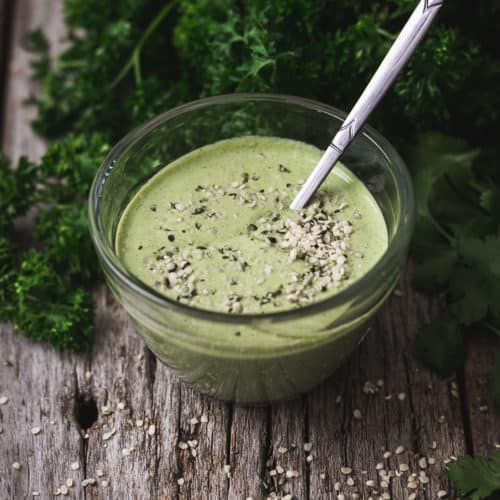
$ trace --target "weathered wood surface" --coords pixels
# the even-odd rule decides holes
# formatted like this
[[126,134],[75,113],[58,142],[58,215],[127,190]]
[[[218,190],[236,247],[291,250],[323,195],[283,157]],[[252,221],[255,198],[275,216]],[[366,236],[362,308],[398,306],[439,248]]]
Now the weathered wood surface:
[[[365,500],[375,491],[388,493],[395,499],[406,499],[414,490],[416,498],[433,499],[441,488],[452,493],[443,471],[444,461],[467,452],[487,454],[500,442],[500,417],[485,409],[487,368],[492,364],[491,347],[494,340],[486,337],[476,344],[458,386],[458,399],[451,394],[451,381],[443,381],[422,368],[412,357],[410,345],[417,328],[436,313],[437,306],[412,292],[406,274],[399,287],[402,293],[392,297],[377,317],[372,333],[337,374],[310,394],[289,403],[259,408],[244,408],[207,399],[181,383],[152,356],[104,285],[96,289],[96,339],[90,351],[81,355],[59,354],[13,333],[10,325],[1,324],[0,371],[0,396],[8,396],[8,403],[0,406],[0,498],[24,499],[39,491],[41,498],[48,498],[70,478],[75,482],[69,493],[74,498],[228,499],[264,498],[274,490],[280,495],[292,494],[299,499],[337,499],[336,482],[348,499],[355,490]],[[24,32],[42,24],[57,48],[62,41],[61,0],[17,0],[13,2],[10,58],[7,66],[3,150],[15,159],[23,153],[37,159],[45,144],[34,136],[28,125],[34,111],[22,106],[22,101],[36,90],[29,81],[28,58],[20,46]],[[434,457],[437,463],[425,469],[431,481],[413,490],[407,488],[409,471],[391,479],[386,489],[379,484],[379,462],[386,471],[407,463],[417,474],[419,456]],[[381,382],[377,394],[364,394],[365,381]],[[177,444],[197,439],[196,456]],[[284,474],[273,475],[277,467],[296,472],[298,477],[286,479]],[[305,442],[312,442],[311,461],[306,460]],[[96,485],[81,486],[85,478],[96,479]],[[345,465],[353,469],[351,476],[340,473]],[[6,0],[0,0],[0,17],[5,10]],[[41,434],[32,435],[31,428],[41,426]],[[362,419],[354,419],[354,409],[361,410]],[[376,488],[365,485],[370,479],[378,483]],[[383,456],[386,449],[394,453],[389,459]],[[394,454],[397,447],[404,446],[404,453]],[[11,467],[15,461],[21,464],[20,471]],[[78,462],[78,470],[71,469],[72,462]],[[116,432],[105,441],[107,432]]]

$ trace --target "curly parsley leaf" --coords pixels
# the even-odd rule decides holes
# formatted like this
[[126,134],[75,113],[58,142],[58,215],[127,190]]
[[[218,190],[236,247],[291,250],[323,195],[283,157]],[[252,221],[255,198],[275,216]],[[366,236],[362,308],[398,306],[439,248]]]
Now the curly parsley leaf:
[[14,289],[17,302],[17,308],[15,317],[16,327],[23,335],[39,340],[45,340],[57,349],[82,350],[88,343],[93,333],[93,299],[90,292],[72,285],[67,277],[54,269],[47,254],[43,254],[34,250],[29,250],[24,257],[14,283]]
[[[2,318],[13,321],[18,331],[29,337],[48,342],[57,349],[81,350],[88,342],[93,330],[93,303],[91,294],[81,286],[89,286],[100,274],[88,230],[87,211],[87,199],[89,187],[97,169],[110,147],[101,134],[92,133],[87,135],[79,134],[68,134],[64,139],[51,144],[38,165],[22,157],[13,169],[4,157],[0,157],[0,211],[8,216],[0,222],[0,309]],[[34,246],[38,249],[21,254],[12,241],[15,217],[23,215],[31,208],[36,209]]]
[[498,498],[497,496],[493,497],[494,493],[499,494],[500,490],[500,451],[497,451],[485,458],[466,456],[460,458],[457,462],[449,464],[447,473],[448,477],[454,486],[464,498],[469,498],[472,500],[478,500],[490,498]]

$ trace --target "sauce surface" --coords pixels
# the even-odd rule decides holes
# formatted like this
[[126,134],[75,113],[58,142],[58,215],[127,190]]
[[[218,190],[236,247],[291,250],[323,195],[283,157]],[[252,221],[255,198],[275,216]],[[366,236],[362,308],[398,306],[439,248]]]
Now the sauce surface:
[[322,151],[305,143],[282,138],[250,136],[221,141],[195,150],[163,168],[143,185],[125,208],[117,228],[116,247],[118,256],[133,275],[165,296],[198,308],[235,314],[277,312],[320,301],[335,294],[365,274],[381,257],[388,245],[387,228],[381,211],[368,189],[343,165],[337,164],[307,209],[298,212],[288,209],[289,204],[321,156]]

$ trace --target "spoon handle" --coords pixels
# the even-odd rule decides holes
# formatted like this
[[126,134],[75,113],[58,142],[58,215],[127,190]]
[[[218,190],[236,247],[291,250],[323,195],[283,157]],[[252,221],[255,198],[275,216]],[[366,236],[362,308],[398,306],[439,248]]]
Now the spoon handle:
[[433,21],[444,0],[421,0],[373,76],[318,163],[302,187],[290,206],[291,209],[302,209],[314,194],[330,172],[339,158],[358,132],[378,103],[392,84],[417,47]]

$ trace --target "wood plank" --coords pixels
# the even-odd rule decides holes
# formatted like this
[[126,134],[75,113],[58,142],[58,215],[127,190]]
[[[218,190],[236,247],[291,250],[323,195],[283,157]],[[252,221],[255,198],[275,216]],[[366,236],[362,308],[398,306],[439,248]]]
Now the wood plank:
[[231,477],[229,483],[229,499],[251,497],[255,500],[266,497],[269,491],[265,485],[268,479],[265,464],[269,457],[271,440],[270,409],[265,407],[246,408],[235,406],[233,413],[230,432],[230,455]]
[[[11,499],[26,498],[35,490],[49,498],[55,489],[69,478],[78,482],[83,479],[82,458],[83,444],[75,418],[77,389],[74,368],[75,363],[84,361],[80,357],[69,354],[56,354],[45,346],[28,341],[13,333],[10,325],[1,324],[0,328],[2,341],[0,373],[0,393],[9,397],[9,402],[0,408],[0,424],[4,430],[0,436],[1,462],[0,489]],[[6,78],[6,114],[3,122],[4,138],[2,150],[14,158],[26,152],[35,159],[44,148],[43,142],[33,136],[28,124],[33,111],[22,107],[21,103],[35,89],[28,79],[27,56],[21,49],[21,41],[25,32],[41,24],[55,28],[57,24],[51,13],[55,4],[48,0],[26,1],[14,1],[11,51]],[[40,434],[32,435],[31,428],[41,426]],[[79,470],[71,470],[70,462],[78,462]],[[16,461],[22,465],[18,472],[11,466]],[[56,38],[62,31],[50,32]]]
[[[76,483],[72,495],[77,498],[247,498],[262,499],[273,491],[310,499],[337,498],[335,483],[340,480],[344,492],[358,491],[365,499],[371,490],[365,484],[368,479],[377,479],[377,462],[388,463],[392,469],[399,463],[408,463],[413,471],[418,469],[416,454],[436,457],[437,465],[426,468],[432,482],[419,490],[419,498],[435,498],[438,489],[450,489],[441,470],[445,458],[466,452],[460,401],[450,396],[450,381],[441,381],[419,366],[410,353],[410,342],[420,324],[435,313],[436,307],[411,292],[407,279],[402,283],[403,296],[394,296],[378,316],[373,332],[335,377],[302,399],[269,407],[244,408],[210,400],[178,381],[147,349],[125,314],[102,284],[96,291],[96,340],[89,352],[81,355],[60,354],[13,334],[9,325],[1,325],[3,345],[0,368],[0,393],[9,396],[9,402],[0,408],[0,471],[0,488],[11,498],[24,498],[37,489],[45,499],[70,476]],[[34,110],[21,107],[21,102],[37,89],[28,81],[27,56],[19,47],[24,31],[43,23],[59,51],[61,44],[61,0],[17,0],[15,7],[14,43],[7,81],[8,95],[4,148],[14,159],[24,153],[35,159],[44,151],[44,143],[33,136],[28,124]],[[495,416],[471,413],[472,433],[476,450],[485,450],[499,427]],[[473,412],[477,390],[471,381],[483,379],[486,350],[467,365],[467,395]],[[408,498],[407,473],[392,480],[388,490],[394,498]],[[299,475],[280,484],[280,477],[270,474],[278,465]],[[362,389],[366,380],[385,382],[376,395],[366,395]],[[403,445],[406,451],[385,461],[383,452]],[[347,485],[348,476],[340,473],[341,466],[352,466],[354,486]],[[311,440],[313,461],[308,464],[303,444]],[[193,449],[182,450],[178,444],[197,441]],[[86,478],[97,479],[96,484],[83,487],[81,481]],[[43,431],[34,437],[29,430],[38,424]],[[10,466],[15,460],[23,463],[20,472]],[[68,464],[78,460],[79,470],[72,471]],[[362,412],[362,420],[353,418],[355,408]],[[403,401],[398,400],[397,393],[406,393]],[[435,439],[437,450],[429,449]],[[230,465],[229,476],[223,466]],[[112,429],[115,434],[104,440]],[[383,399],[390,392],[392,400]]]
[[[360,347],[332,379],[313,392],[309,398],[309,417],[310,433],[315,459],[311,465],[310,497],[335,499],[338,493],[334,485],[339,482],[341,490],[346,495],[358,492],[364,499],[376,491],[389,493],[393,499],[407,498],[413,490],[407,488],[409,472],[419,473],[418,457],[431,456],[436,459],[436,464],[425,469],[431,481],[415,490],[421,498],[436,498],[438,489],[450,490],[443,473],[443,461],[451,455],[461,455],[465,450],[460,403],[450,397],[448,384],[420,367],[411,354],[411,341],[418,326],[434,312],[427,302],[412,292],[406,277],[401,286],[403,296],[392,296],[377,317],[373,330]],[[385,470],[396,470],[400,464],[408,464],[410,470],[387,482],[389,487],[382,489],[377,464]],[[377,381],[381,381],[376,394],[366,394],[362,389],[368,380],[377,388]],[[353,468],[352,475],[341,474],[341,467]],[[361,411],[362,419],[353,418],[355,409]],[[404,447],[404,452],[396,455],[396,448]],[[366,481],[374,481],[375,487],[367,486]],[[437,450],[432,450],[432,441],[437,442]],[[384,459],[385,451],[391,452],[392,456]],[[438,423],[441,416],[445,417],[445,423]],[[353,486],[347,483],[350,476],[354,482]],[[404,394],[404,400],[399,399],[398,394]]]
[[495,361],[495,355],[499,350],[500,344],[499,339],[489,332],[477,332],[474,336],[466,366],[464,381],[469,423],[474,454],[484,456],[500,448],[500,411],[495,411],[492,407],[488,393],[488,389],[491,372]]
[[[5,103],[5,90],[7,67],[7,62],[9,53],[11,36],[12,6],[11,0],[0,0],[0,118],[3,114]],[[0,143],[3,136],[3,124],[0,119]]]
[[32,107],[25,106],[24,102],[37,91],[37,86],[30,81],[29,55],[22,47],[24,38],[27,32],[43,26],[45,33],[51,44],[51,53],[59,53],[63,45],[64,26],[62,13],[63,7],[63,0],[15,0],[14,4],[11,49],[7,72],[6,101],[4,121],[3,150],[15,163],[21,154],[27,155],[34,160],[38,160],[45,150],[45,142],[33,134],[29,126],[30,121],[36,116],[36,110]]

